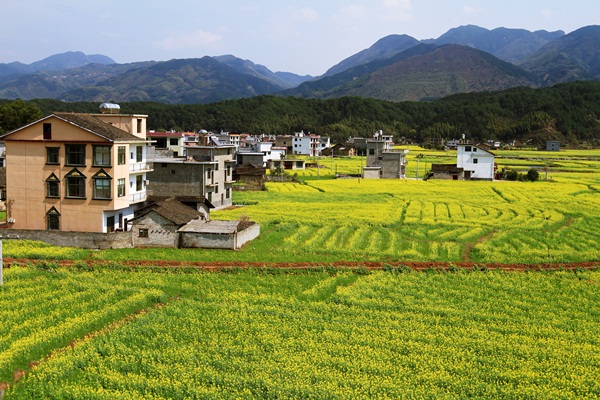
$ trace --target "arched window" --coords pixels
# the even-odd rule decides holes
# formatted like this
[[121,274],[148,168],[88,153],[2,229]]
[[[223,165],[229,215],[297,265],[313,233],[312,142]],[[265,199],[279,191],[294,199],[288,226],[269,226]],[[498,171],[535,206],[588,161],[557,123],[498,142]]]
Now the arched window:
[[53,173],[46,179],[46,197],[51,198],[60,198],[60,181],[57,176]]
[[60,230],[60,215],[61,215],[55,207],[53,207],[46,213],[47,223],[47,229],[50,230]]
[[66,198],[86,198],[85,186],[86,178],[76,167],[65,176],[66,184]]

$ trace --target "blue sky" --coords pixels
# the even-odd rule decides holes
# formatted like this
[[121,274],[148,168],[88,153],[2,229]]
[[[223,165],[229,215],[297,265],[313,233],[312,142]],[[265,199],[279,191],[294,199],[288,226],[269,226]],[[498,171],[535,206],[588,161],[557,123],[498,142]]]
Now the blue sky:
[[472,24],[489,29],[500,27],[571,32],[581,27],[600,23],[600,2],[596,0],[441,0],[309,0],[305,1],[255,0],[250,2],[230,0],[52,0],[3,0],[0,11],[0,64],[16,61],[30,63],[58,53],[73,51],[109,56],[119,63],[154,60],[160,61],[178,58],[191,58],[229,54],[264,65],[273,71],[286,71],[301,74],[319,75],[345,58],[370,46],[379,39],[390,34],[406,34],[419,39],[436,38],[450,29],[461,25]]

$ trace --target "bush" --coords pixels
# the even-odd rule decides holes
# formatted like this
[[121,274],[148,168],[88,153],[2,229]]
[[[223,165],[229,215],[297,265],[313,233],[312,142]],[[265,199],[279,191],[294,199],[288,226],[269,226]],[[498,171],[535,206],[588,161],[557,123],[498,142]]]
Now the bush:
[[510,181],[517,181],[519,177],[519,175],[517,171],[515,170],[510,170],[506,172],[506,179]]
[[534,169],[530,169],[527,173],[527,180],[534,182],[538,180],[539,178],[539,173],[538,171]]

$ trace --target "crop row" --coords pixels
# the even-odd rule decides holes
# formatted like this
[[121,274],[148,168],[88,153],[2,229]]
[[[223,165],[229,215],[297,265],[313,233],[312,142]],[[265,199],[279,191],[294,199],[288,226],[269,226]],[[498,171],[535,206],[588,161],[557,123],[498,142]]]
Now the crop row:
[[54,272],[45,273],[27,268],[13,267],[6,271],[6,281],[0,288],[0,321],[0,381],[7,380],[14,370],[27,368],[28,362],[35,360],[35,355],[47,355],[50,350],[61,347],[93,330],[101,328],[135,310],[144,308],[161,297],[161,292],[156,290],[143,290],[128,288],[117,285],[105,285],[92,279],[70,275],[64,276]]
[[97,282],[127,282],[128,286],[176,287],[187,281],[181,298],[106,333],[87,340],[68,351],[61,352],[32,371],[9,393],[16,398],[244,398],[398,398],[402,397],[467,398],[600,398],[598,339],[600,331],[597,306],[600,296],[593,283],[600,279],[599,272],[510,273],[492,272],[408,274],[381,272],[360,276],[347,273],[296,275],[227,274],[153,275],[151,281],[146,273],[104,272],[93,275]]

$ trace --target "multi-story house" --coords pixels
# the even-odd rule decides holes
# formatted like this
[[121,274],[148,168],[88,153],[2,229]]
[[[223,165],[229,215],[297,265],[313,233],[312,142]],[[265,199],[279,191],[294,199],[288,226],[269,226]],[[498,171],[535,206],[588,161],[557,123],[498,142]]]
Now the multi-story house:
[[154,159],[154,171],[149,175],[150,183],[149,190],[153,196],[174,196],[180,198],[185,198],[191,202],[203,204],[206,199],[217,209],[232,206],[233,169],[235,165],[235,145],[221,145],[219,146],[191,146],[186,148],[187,158],[183,160],[167,159]]
[[7,220],[10,228],[19,229],[52,230],[90,232],[109,232],[118,229],[126,230],[128,221],[134,217],[134,212],[146,199],[146,174],[152,170],[152,165],[146,162],[146,115],[55,113],[2,136],[6,146],[6,170]]
[[457,168],[462,168],[464,171],[464,179],[469,180],[493,180],[494,178],[496,167],[494,161],[494,154],[475,145],[462,143],[457,146]]
[[286,148],[286,153],[289,154],[296,154],[294,153],[293,152],[293,136],[289,135],[277,135],[275,139],[275,146],[279,148]]
[[292,138],[292,154],[299,155],[320,156],[323,149],[330,147],[330,137],[321,137],[320,135],[310,134],[306,134],[302,131],[300,132],[296,132]]
[[146,136],[149,141],[157,148],[162,149],[167,149],[172,151],[174,157],[185,156],[184,152],[185,138],[189,137],[190,133],[186,133],[171,131],[163,132],[149,131]]
[[373,139],[366,142],[366,150],[367,154],[366,167],[363,167],[363,178],[375,178],[394,179],[405,178],[407,161],[406,156],[410,150],[406,149],[390,150],[387,142],[383,140],[377,140]]
[[273,147],[274,143],[269,141],[264,141],[260,142],[253,142],[250,148],[238,150],[238,154],[262,154],[262,161],[263,161],[261,166],[265,167],[269,165],[272,160],[280,160],[285,157],[287,148]]

